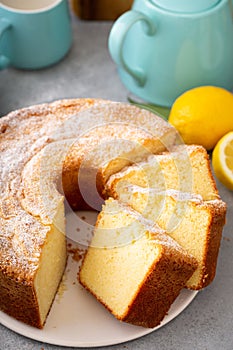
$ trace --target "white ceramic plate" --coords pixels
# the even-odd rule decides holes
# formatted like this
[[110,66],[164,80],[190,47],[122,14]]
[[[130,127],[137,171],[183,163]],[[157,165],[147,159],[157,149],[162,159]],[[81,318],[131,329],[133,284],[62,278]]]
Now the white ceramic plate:
[[[80,285],[77,280],[77,273],[80,263],[75,260],[73,253],[70,253],[66,270],[64,277],[46,322],[44,329],[40,330],[26,325],[10,317],[4,313],[0,311],[0,321],[3,325],[16,332],[27,337],[43,342],[62,346],[85,347],[95,347],[119,344],[128,341],[141,337],[156,330],[169,322],[182,312],[191,302],[197,294],[195,291],[183,290],[170,309],[168,314],[160,325],[153,329],[148,329],[123,323],[117,320]],[[87,212],[83,212],[79,215],[67,215],[67,226],[69,249],[71,244],[74,249],[79,247],[74,241],[78,240],[84,243],[82,238],[77,238],[77,234],[87,231],[86,236],[91,232],[96,216],[94,213]]]

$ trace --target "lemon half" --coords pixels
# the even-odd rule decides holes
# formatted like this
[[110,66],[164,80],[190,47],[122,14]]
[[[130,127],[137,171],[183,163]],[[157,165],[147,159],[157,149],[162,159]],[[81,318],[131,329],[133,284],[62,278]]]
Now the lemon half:
[[233,131],[228,133],[223,137],[221,138],[214,149],[212,157],[212,162],[214,171],[218,179],[228,188],[232,190],[233,190]]

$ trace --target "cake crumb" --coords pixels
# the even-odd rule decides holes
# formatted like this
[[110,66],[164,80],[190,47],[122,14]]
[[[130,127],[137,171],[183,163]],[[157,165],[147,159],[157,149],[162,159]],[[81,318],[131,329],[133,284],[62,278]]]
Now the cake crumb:
[[68,249],[68,253],[72,255],[72,258],[73,260],[78,262],[82,260],[85,252],[83,249],[77,248],[72,248],[72,247]]
[[59,286],[57,294],[57,299],[56,299],[59,304],[61,300],[65,291],[68,289],[66,284],[67,280],[67,273],[66,271],[63,275],[62,279]]

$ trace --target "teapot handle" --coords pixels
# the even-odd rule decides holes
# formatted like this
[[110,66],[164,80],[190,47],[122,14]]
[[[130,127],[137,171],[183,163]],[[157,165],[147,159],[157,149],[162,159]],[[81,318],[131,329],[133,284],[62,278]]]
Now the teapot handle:
[[[5,33],[5,31],[11,28],[11,24],[8,20],[4,18],[0,18],[0,38],[1,40],[1,36]],[[0,70],[8,67],[10,63],[9,59],[7,57],[0,54]]]
[[139,86],[144,86],[146,82],[146,73],[142,69],[138,67],[132,68],[128,65],[124,58],[123,53],[123,48],[125,39],[130,28],[137,22],[142,21],[146,24],[144,27],[147,35],[152,37],[155,33],[156,29],[154,24],[149,17],[142,13],[134,10],[126,11],[122,16],[121,15],[113,25],[109,36],[108,45],[110,53],[114,62],[134,78]]

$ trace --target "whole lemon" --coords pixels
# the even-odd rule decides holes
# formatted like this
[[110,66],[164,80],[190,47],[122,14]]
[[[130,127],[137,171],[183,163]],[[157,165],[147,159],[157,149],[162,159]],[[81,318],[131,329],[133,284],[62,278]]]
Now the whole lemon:
[[221,137],[230,131],[233,131],[233,94],[230,92],[222,88],[214,86],[202,86],[188,90],[185,92],[176,99],[171,109],[168,120],[178,131],[186,144],[198,144],[203,146],[208,150],[212,150]]

